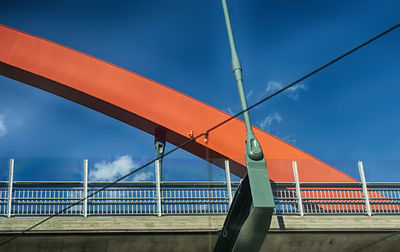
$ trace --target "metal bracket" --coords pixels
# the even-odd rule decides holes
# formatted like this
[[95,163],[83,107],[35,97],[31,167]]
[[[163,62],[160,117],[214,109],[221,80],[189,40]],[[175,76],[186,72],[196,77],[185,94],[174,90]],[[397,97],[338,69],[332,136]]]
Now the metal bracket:
[[259,251],[263,243],[269,229],[270,224],[274,207],[274,203],[271,186],[269,180],[264,158],[257,161],[251,159],[247,157],[246,160],[248,172],[242,181],[236,193],[230,208],[223,227],[216,244],[214,251],[247,251],[245,252]]

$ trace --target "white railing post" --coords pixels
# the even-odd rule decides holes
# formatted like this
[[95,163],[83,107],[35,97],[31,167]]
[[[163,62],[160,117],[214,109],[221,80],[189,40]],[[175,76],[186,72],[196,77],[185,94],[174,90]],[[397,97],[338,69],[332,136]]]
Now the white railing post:
[[10,159],[9,170],[9,175],[8,192],[7,217],[9,218],[11,217],[12,207],[12,199],[13,183],[14,165],[14,159]]
[[370,205],[369,196],[367,188],[365,176],[364,172],[363,165],[362,161],[358,161],[358,167],[361,180],[362,186],[363,196],[364,196],[366,212],[368,216],[372,216],[372,213]]
[[225,161],[225,171],[226,179],[227,191],[229,206],[231,205],[232,201],[232,189],[231,185],[230,168],[229,161],[227,158]]
[[83,161],[84,166],[83,187],[83,195],[84,199],[83,204],[83,216],[86,217],[87,217],[87,198],[86,200],[88,193],[88,159],[84,159],[84,163]]
[[157,205],[157,216],[161,217],[162,215],[162,211],[161,192],[161,165],[162,159],[157,159],[155,162],[155,169],[156,187]]
[[297,167],[297,163],[298,162],[294,161],[292,163],[294,178],[295,180],[296,194],[298,206],[298,208],[300,216],[304,216],[304,213],[302,199],[300,187],[298,172]]

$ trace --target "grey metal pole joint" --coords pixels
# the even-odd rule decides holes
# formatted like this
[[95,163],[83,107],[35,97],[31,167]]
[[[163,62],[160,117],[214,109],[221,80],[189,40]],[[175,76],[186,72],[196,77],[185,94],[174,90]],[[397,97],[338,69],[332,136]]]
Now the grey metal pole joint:
[[243,81],[242,73],[242,69],[240,68],[234,68],[233,70],[234,76],[237,82],[242,81]]
[[259,142],[252,131],[248,135],[246,139],[246,151],[250,159],[255,160],[255,161],[260,160],[263,158],[263,152],[259,143]]

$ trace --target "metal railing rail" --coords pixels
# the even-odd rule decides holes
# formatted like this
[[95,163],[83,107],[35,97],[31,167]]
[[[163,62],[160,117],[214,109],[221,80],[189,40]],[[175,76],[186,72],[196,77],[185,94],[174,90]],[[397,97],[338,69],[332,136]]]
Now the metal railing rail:
[[[296,194],[296,183],[292,182],[278,183],[273,182],[272,185],[276,207],[273,214],[280,215],[300,215],[299,198],[303,209],[303,215],[368,215],[365,205],[365,200],[361,183],[299,183],[300,195]],[[49,215],[54,214],[70,204],[84,197],[84,184],[79,182],[25,181],[15,181],[13,185],[11,210],[8,210],[8,182],[0,182],[0,215],[5,216],[30,216]],[[162,195],[162,215],[221,215],[226,214],[229,208],[229,200],[227,187],[225,182],[167,182],[163,181],[161,189]],[[86,216],[145,215],[157,215],[157,207],[155,182],[122,182],[116,186],[107,189],[87,200]],[[367,183],[367,187],[372,215],[400,215],[400,183]],[[84,204],[80,204],[63,213],[64,216],[85,216]],[[88,195],[108,182],[88,182]],[[232,190],[234,194],[240,183],[232,183]]]
[[[160,181],[161,197],[157,197],[156,181],[142,182],[121,182],[102,191],[90,198],[62,213],[61,216],[114,216],[125,215],[129,216],[146,215],[162,216],[169,215],[222,215],[227,214],[232,197],[235,193],[240,183],[236,182],[228,183],[230,174],[226,171],[227,181],[215,182],[203,181],[181,182]],[[297,171],[297,163],[293,161],[293,167],[295,182],[271,182],[275,204],[274,215],[362,215],[400,215],[400,183],[374,182],[366,182],[363,178],[361,182],[349,183],[309,183],[299,182]],[[62,210],[69,205],[83,198],[109,183],[98,181],[87,181],[87,173],[83,181],[13,181],[14,160],[10,160],[10,181],[0,181],[0,216],[10,217],[19,216],[47,216],[52,215]],[[359,161],[360,174],[363,174],[363,168]],[[84,163],[87,170],[87,159]]]

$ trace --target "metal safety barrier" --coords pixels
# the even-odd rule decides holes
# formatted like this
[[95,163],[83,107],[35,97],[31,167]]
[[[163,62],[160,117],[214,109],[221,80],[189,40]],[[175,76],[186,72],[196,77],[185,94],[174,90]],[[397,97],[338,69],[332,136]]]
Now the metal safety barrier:
[[[368,215],[361,183],[300,183],[300,196],[296,192],[296,183],[272,183],[273,192],[276,206],[273,214],[280,215]],[[70,205],[82,199],[84,194],[83,184],[79,182],[25,182],[15,181],[13,187],[10,208],[9,210],[7,182],[0,182],[0,214],[4,216],[46,216],[55,214]],[[134,216],[157,215],[157,202],[155,182],[122,182],[117,185],[100,192],[87,200],[86,208],[82,202],[60,214],[66,216],[83,216],[86,211],[86,216],[108,216],[123,215]],[[229,208],[229,200],[226,182],[161,182],[162,195],[161,199],[162,215],[222,215],[227,213]],[[370,207],[373,215],[400,215],[400,183],[367,183],[367,190],[369,195]],[[104,186],[107,182],[89,182],[87,195],[91,195],[95,190]],[[231,186],[234,194],[239,183],[235,182]]]
[[[8,182],[0,182],[0,214],[4,216],[27,216],[50,215],[55,214],[72,204],[84,198],[84,188],[83,183],[77,182],[47,182],[17,181],[13,183],[13,188],[11,200],[11,208],[8,208],[8,189],[1,189],[7,187]],[[121,215],[157,215],[157,199],[156,195],[155,182],[120,182],[116,186],[103,190],[87,199],[86,207],[83,201],[61,213],[60,215],[75,216],[81,215],[92,216]],[[229,208],[229,201],[228,192],[225,182],[162,182],[161,185],[162,198],[161,196],[162,215],[177,215],[226,214]],[[106,182],[88,182],[87,196],[109,183]],[[234,193],[239,183],[232,183]]]
[[300,194],[296,194],[296,183],[273,183],[273,189],[276,205],[275,214],[288,215],[337,215],[368,215],[391,214],[400,215],[400,183],[367,183],[367,190],[369,198],[370,214],[366,205],[366,199],[362,189],[362,183],[300,183]]
[[[169,182],[157,180],[152,182],[120,182],[95,194],[93,193],[111,182],[88,182],[88,161],[84,159],[84,181],[79,182],[31,181],[13,181],[14,165],[14,160],[10,159],[9,181],[0,181],[0,216],[12,217],[17,216],[47,216],[57,214],[61,216],[138,216],[153,215],[157,216],[178,215],[223,215],[227,214],[234,195],[240,183],[230,181],[229,160],[225,160],[226,182]],[[400,215],[400,183],[366,183],[362,162],[357,162],[362,182],[348,183],[303,183],[299,181],[296,161],[292,162],[294,182],[280,183],[271,182],[275,204],[274,215],[368,215]],[[158,196],[157,188],[161,189]]]

